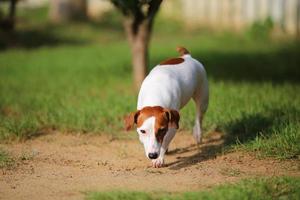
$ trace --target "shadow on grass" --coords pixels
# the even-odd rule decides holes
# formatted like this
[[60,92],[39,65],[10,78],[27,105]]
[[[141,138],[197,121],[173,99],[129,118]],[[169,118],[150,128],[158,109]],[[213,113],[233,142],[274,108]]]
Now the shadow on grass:
[[295,108],[289,109],[271,109],[264,112],[255,114],[247,115],[242,116],[241,118],[230,122],[224,126],[225,133],[216,138],[209,136],[198,148],[195,144],[184,148],[172,150],[168,154],[180,154],[189,152],[197,150],[197,153],[190,156],[184,157],[178,157],[177,161],[167,164],[167,168],[168,167],[173,170],[177,170],[183,168],[189,167],[203,161],[213,159],[219,154],[224,153],[224,149],[228,149],[233,145],[238,143],[245,144],[254,140],[258,136],[263,135],[264,139],[270,137],[274,130],[278,131],[283,124],[294,123],[300,115],[300,111]]
[[[268,134],[270,134],[270,129],[273,125],[274,127],[274,122],[277,116],[277,114],[276,116],[277,111],[273,111],[273,113],[269,116],[265,116],[260,113],[249,115],[245,115],[240,119],[231,122],[225,125],[224,129],[225,129],[226,134],[224,137],[224,144],[225,146],[232,145],[237,143],[246,143],[254,139],[255,139],[255,137],[261,133]],[[265,135],[263,136],[267,136],[269,135]]]
[[69,38],[61,36],[55,34],[51,31],[51,27],[47,28],[43,28],[42,30],[35,29],[25,30],[21,30],[8,32],[4,32],[0,31],[0,51],[7,50],[5,49],[12,48],[25,48],[30,49],[37,48],[43,46],[49,46],[70,45],[81,45],[87,43],[87,41],[83,40]]
[[[300,62],[300,42],[296,42],[293,44],[286,44],[286,46],[275,48],[271,51],[265,52],[254,51],[248,52],[241,49],[234,51],[229,51],[227,52],[222,49],[218,50],[205,50],[205,49],[192,52],[192,56],[201,62],[205,67],[209,78],[212,78],[217,81],[249,82],[263,82],[268,81],[277,84],[287,82],[296,83],[300,83],[300,72],[299,68]],[[152,63],[154,65],[167,58],[157,58]]]
[[254,140],[258,136],[262,136],[266,138],[270,137],[274,132],[274,131],[280,133],[280,130],[284,127],[291,127],[298,123],[299,118],[300,114],[300,110],[294,107],[284,107],[273,109],[266,107],[264,111],[260,113],[248,115],[244,115],[239,119],[230,122],[224,125],[224,132],[226,133],[225,138],[224,145],[228,146],[229,145],[235,144],[238,142],[243,144]]
[[[116,33],[123,33],[123,28],[120,22],[121,20],[121,15],[116,12],[108,12],[103,14],[100,19],[93,20],[85,19],[80,19],[74,20],[68,23],[60,24],[50,24],[45,17],[42,10],[37,9],[37,10],[32,12],[41,12],[42,14],[32,17],[26,15],[20,18],[18,23],[23,25],[18,28],[14,31],[4,31],[0,30],[0,52],[9,48],[26,48],[31,49],[43,46],[75,45],[81,45],[92,41],[94,36],[95,38],[98,32],[99,34],[104,30],[109,33],[111,32]],[[82,34],[80,33],[76,34],[76,30],[81,32],[88,33],[90,36],[83,36],[86,38],[79,38],[77,34]],[[45,18],[44,22],[35,22],[34,17],[38,17]],[[75,30],[71,29],[75,27]],[[29,22],[33,22],[30,24]]]
[[236,81],[240,82],[244,81],[249,82],[260,82],[269,81],[275,83],[289,82],[298,83],[300,82],[300,74],[299,70],[300,58],[300,46],[292,46],[294,47],[280,49],[274,52],[270,53],[263,53],[253,52],[249,53],[241,52],[232,52],[228,53],[222,52],[213,52],[201,55],[199,53],[195,55],[195,58],[201,60],[206,67],[207,72],[209,77],[212,77],[216,80],[221,80]]

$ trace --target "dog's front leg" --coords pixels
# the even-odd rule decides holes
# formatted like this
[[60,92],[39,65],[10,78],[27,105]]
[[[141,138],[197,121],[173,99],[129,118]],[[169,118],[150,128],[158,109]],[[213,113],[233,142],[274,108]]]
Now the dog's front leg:
[[163,166],[164,164],[164,156],[166,152],[171,141],[175,135],[176,133],[176,129],[172,128],[170,128],[164,138],[163,141],[160,151],[160,154],[158,158],[152,161],[152,166],[156,168],[159,168]]

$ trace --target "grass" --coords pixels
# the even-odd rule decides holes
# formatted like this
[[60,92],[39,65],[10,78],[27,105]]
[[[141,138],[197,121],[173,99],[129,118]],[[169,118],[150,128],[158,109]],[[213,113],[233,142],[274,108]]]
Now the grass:
[[0,150],[0,169],[4,168],[8,168],[13,166],[14,164],[14,160],[5,150],[1,149]]
[[172,194],[157,192],[153,193],[137,192],[120,191],[108,192],[93,192],[88,194],[86,199],[91,200],[115,200],[119,199],[134,200],[155,200],[159,199],[168,200],[211,200],[209,199],[216,200],[220,199],[224,200],[229,199],[252,200],[250,199],[260,200],[291,199],[295,200],[299,199],[300,193],[300,178],[280,177],[277,178],[272,178],[254,179],[244,180],[235,184],[228,184],[217,186],[207,190],[195,192],[188,192],[177,194]]
[[[17,27],[17,31],[10,34],[0,33],[0,140],[15,139],[27,139],[55,129],[64,132],[91,132],[101,134],[122,134],[122,118],[126,113],[135,110],[136,94],[132,86],[129,48],[122,30],[119,16],[114,13],[98,22],[81,22],[64,25],[53,25],[46,22],[46,8],[35,11],[19,11],[19,18],[24,20]],[[300,54],[299,41],[292,39],[279,39],[250,37],[249,34],[215,33],[204,30],[186,30],[178,23],[171,24],[159,16],[155,25],[150,51],[150,67],[168,57],[177,56],[176,45],[183,45],[190,49],[194,57],[199,59],[206,67],[209,78],[211,96],[209,109],[205,118],[205,131],[215,130],[225,132],[225,146],[233,146],[256,152],[262,156],[271,156],[279,158],[296,158],[300,155],[299,111],[300,97],[299,72]],[[194,119],[193,103],[191,103],[181,111],[181,120],[180,125],[182,130],[191,130]]]

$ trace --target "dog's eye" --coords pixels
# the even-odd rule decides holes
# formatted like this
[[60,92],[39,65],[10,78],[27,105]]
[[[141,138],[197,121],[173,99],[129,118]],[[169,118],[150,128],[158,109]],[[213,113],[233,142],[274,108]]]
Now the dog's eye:
[[140,130],[141,133],[144,134],[147,132],[144,130]]

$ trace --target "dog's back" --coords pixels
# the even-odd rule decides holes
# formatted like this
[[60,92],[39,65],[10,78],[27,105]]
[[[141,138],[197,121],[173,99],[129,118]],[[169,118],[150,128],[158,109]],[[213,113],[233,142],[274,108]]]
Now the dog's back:
[[146,106],[160,106],[178,110],[183,107],[200,87],[208,87],[204,85],[207,84],[207,79],[205,70],[202,64],[192,57],[188,51],[185,48],[181,47],[177,49],[182,57],[170,59],[162,62],[153,69],[146,78],[143,83],[141,87],[138,99],[138,110]]

